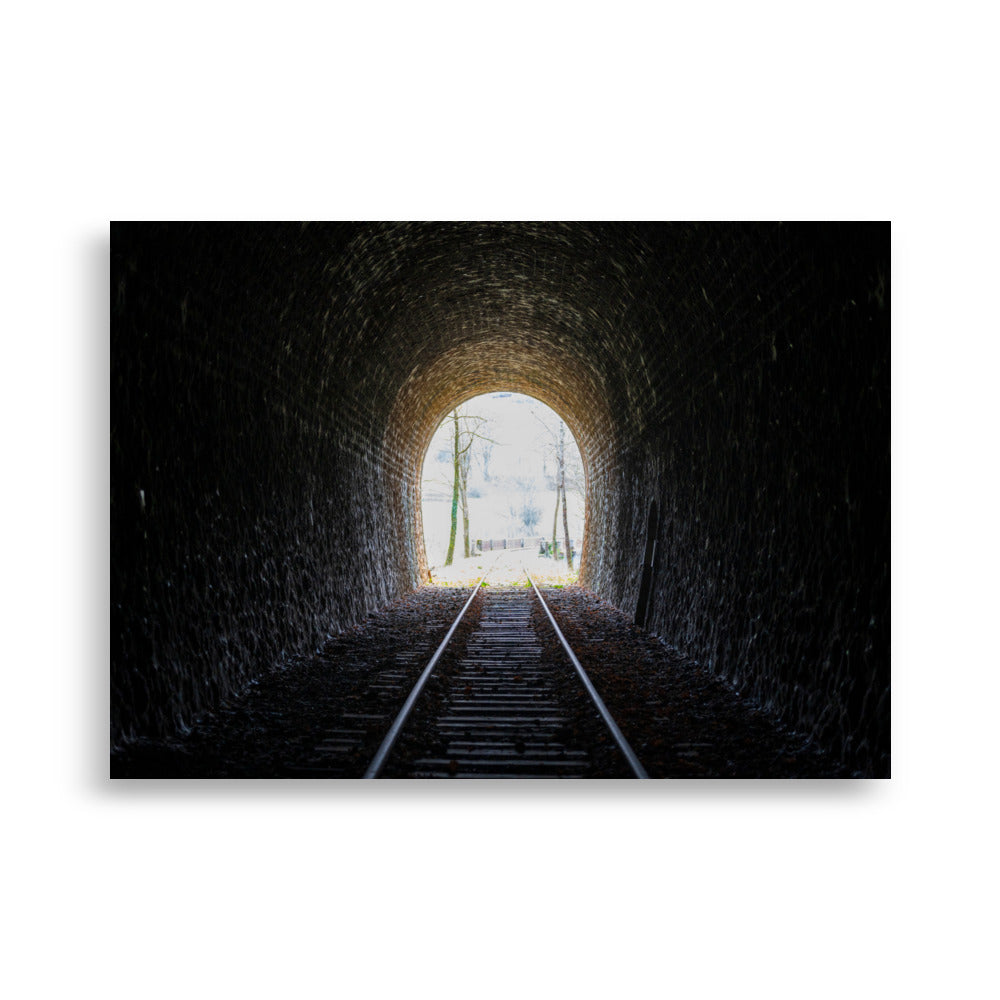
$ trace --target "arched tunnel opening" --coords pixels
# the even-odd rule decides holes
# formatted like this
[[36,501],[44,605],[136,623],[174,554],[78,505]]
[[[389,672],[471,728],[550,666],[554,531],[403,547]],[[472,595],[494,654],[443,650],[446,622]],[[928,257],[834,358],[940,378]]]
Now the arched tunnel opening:
[[[490,393],[504,391],[533,397],[558,414],[566,423],[580,451],[588,479],[588,512],[603,500],[603,491],[592,471],[601,454],[614,446],[610,439],[614,429],[606,389],[597,382],[594,372],[557,344],[538,343],[538,333],[528,334],[514,322],[482,335],[477,331],[454,346],[449,346],[424,367],[411,373],[395,398],[388,421],[387,448],[403,451],[406,472],[401,485],[401,505],[398,516],[407,525],[420,516],[417,494],[422,459],[431,435],[447,413],[462,401]],[[422,550],[422,531],[415,531],[413,562],[418,580],[426,580],[426,555]],[[589,513],[584,528],[584,551],[601,546],[603,535],[592,536]],[[461,396],[455,397],[455,386],[463,386]]]
[[572,573],[578,567],[586,518],[586,457],[580,452],[571,424],[538,398],[503,387],[484,393],[460,393],[435,428],[426,433],[427,445],[417,445],[422,461],[412,529],[428,582],[474,578],[486,562],[501,563],[499,574],[507,578],[526,561],[537,579],[558,580],[563,569]]
[[420,530],[419,480],[424,450],[435,427],[458,399],[501,389],[534,396],[559,413],[573,431],[586,465],[588,500],[580,583],[863,774],[889,774],[889,225],[883,224],[454,223],[222,224],[112,224],[111,483],[112,747],[169,738],[288,658],[307,652],[425,582],[428,567]]

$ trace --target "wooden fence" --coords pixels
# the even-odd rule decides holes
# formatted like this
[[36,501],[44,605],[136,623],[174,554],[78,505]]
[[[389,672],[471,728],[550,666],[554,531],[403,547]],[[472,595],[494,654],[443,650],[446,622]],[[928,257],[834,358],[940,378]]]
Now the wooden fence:
[[[488,552],[508,550],[533,550],[540,553],[542,549],[551,549],[551,540],[541,536],[505,539],[475,539],[475,545],[478,552]],[[574,554],[579,551],[581,541],[573,539],[571,543]],[[558,552],[561,558],[563,541],[560,537],[558,544]],[[546,550],[545,554],[552,554]]]

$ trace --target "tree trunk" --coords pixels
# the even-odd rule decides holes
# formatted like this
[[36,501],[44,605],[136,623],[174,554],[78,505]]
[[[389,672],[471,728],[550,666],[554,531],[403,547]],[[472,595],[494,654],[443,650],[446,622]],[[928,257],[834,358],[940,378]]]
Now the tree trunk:
[[560,493],[557,480],[556,501],[553,524],[552,539],[552,557],[554,560],[556,556],[557,544],[558,519],[560,503]]
[[565,485],[563,485],[562,493],[563,505],[563,523],[565,544],[567,567],[568,571],[573,572],[573,559],[571,546],[571,542],[568,525],[567,503],[566,496]]
[[463,546],[464,556],[467,560],[470,556],[470,536],[469,517],[467,499],[463,491],[462,497],[463,519]]
[[451,511],[451,523],[449,543],[444,566],[450,566],[453,560],[457,528],[457,515],[459,499],[460,483],[459,465],[460,451],[459,419],[457,409],[452,414],[454,425],[453,467],[454,471],[452,504]]
[[[560,430],[559,439],[556,451],[557,470],[556,475],[556,515],[553,527],[553,558],[557,550],[557,538],[559,503],[561,496],[563,507],[563,513],[564,527],[567,522],[566,500],[565,493],[565,444],[564,425],[561,420],[559,426]],[[568,536],[568,529],[564,529],[567,536]],[[567,560],[569,557],[569,553],[567,548]]]
[[459,494],[462,512],[464,557],[468,559],[470,555],[470,532],[468,494],[468,474],[471,461],[470,445],[460,458]]

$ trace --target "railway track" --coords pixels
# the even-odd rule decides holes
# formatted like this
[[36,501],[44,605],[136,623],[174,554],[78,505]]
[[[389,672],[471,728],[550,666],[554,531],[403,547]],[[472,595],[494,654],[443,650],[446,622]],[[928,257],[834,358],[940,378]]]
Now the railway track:
[[[596,777],[648,777],[560,630],[537,587],[529,578],[530,588],[483,589],[483,576],[410,693],[366,771],[365,777],[481,778]],[[478,623],[459,639],[460,649],[448,649],[476,595],[482,595]]]

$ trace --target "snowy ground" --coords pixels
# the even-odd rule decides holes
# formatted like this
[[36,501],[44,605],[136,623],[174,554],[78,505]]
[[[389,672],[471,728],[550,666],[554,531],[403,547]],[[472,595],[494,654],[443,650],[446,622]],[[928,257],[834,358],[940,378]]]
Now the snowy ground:
[[[555,493],[540,491],[536,503],[546,514],[530,532],[522,525],[512,526],[509,508],[516,501],[520,505],[521,499],[499,493],[470,498],[469,503],[470,511],[471,539],[500,539],[512,537],[543,536],[551,537]],[[448,545],[451,521],[451,494],[442,498],[430,498],[425,495],[422,508],[425,548],[429,563],[439,565],[443,562]],[[572,539],[582,539],[584,524],[584,503],[580,496],[569,494],[569,529]],[[560,513],[558,528],[559,542],[563,545],[563,527]],[[462,546],[461,524],[460,519],[456,544],[460,551]]]
[[[454,583],[474,584],[485,572],[489,571],[488,581],[495,584],[526,583],[525,570],[535,582],[549,584],[575,582],[575,572],[569,575],[565,561],[539,557],[536,550],[532,549],[489,552],[467,559],[457,558],[451,566],[431,566],[432,581],[437,584]],[[578,567],[579,553],[574,560],[574,570]]]

